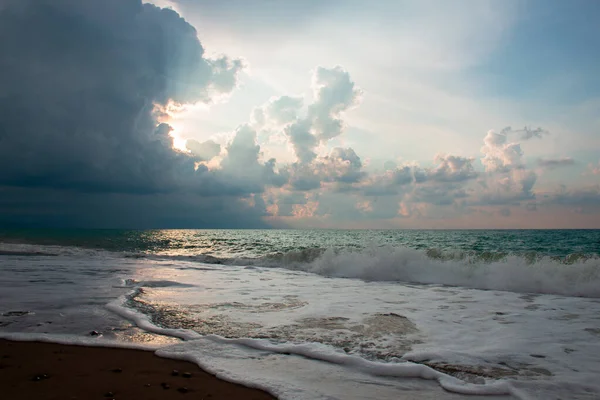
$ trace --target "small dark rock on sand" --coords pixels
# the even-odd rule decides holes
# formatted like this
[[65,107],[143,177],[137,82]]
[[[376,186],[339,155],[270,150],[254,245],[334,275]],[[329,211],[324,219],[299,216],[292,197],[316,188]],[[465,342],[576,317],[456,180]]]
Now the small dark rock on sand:
[[191,378],[192,376],[193,375],[189,372],[184,372],[183,374],[182,372],[182,377],[187,378]]
[[117,373],[121,373],[122,371],[122,369],[120,368],[116,368],[112,370],[112,372]]
[[99,336],[100,334],[101,333],[95,330],[92,331],[88,334],[91,336]]
[[173,370],[171,374],[173,376],[177,376],[179,375],[179,371],[177,370]]
[[2,315],[6,317],[21,316],[27,315],[31,312],[27,311],[10,311],[3,314]]
[[31,379],[34,381],[39,381],[47,379],[49,379],[49,375],[45,374],[37,374]]
[[110,398],[114,397],[114,393],[112,392],[108,392],[104,394],[104,397],[112,397]]
[[181,387],[177,389],[178,392],[183,393],[187,393],[189,391],[188,388],[184,387]]
[[170,389],[170,385],[164,382],[162,384],[161,382],[161,387],[166,390],[166,389]]

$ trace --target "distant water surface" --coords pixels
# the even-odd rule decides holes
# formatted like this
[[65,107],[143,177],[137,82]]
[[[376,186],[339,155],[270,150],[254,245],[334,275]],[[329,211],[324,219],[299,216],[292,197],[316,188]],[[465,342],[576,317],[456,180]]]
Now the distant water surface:
[[521,255],[534,254],[538,256],[566,257],[570,255],[597,256],[600,252],[600,230],[0,230],[0,242],[84,247],[119,252],[174,255],[207,255],[224,258],[239,257],[256,258],[277,254],[315,249],[359,249],[388,246],[468,254],[493,253],[499,255]]

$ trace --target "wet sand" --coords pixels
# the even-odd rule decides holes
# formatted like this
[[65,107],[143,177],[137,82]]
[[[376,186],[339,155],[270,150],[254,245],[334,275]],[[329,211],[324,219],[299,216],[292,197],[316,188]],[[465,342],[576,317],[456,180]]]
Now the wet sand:
[[77,346],[32,342],[17,342],[0,340],[0,398],[13,400],[24,399],[56,400],[83,399],[152,399],[161,400],[180,399],[241,399],[258,400],[275,399],[272,396],[262,391],[223,381],[201,370],[197,365],[187,362],[160,358],[149,351],[109,348]]

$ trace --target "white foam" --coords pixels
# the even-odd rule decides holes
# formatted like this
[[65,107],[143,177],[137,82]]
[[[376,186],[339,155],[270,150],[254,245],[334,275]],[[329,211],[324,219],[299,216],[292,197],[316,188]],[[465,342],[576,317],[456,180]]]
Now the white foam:
[[223,343],[236,344],[260,350],[283,354],[293,354],[316,360],[324,361],[357,369],[372,375],[393,377],[416,378],[437,381],[441,387],[448,391],[463,394],[498,395],[507,395],[514,394],[511,386],[506,382],[495,382],[483,385],[479,384],[470,384],[442,373],[424,365],[409,362],[399,363],[389,363],[373,362],[357,356],[343,354],[329,347],[318,343],[292,344],[274,344],[266,340],[244,338],[240,339],[229,339],[209,334],[208,339]]
[[[193,288],[174,291],[157,289],[145,291],[142,300],[158,304],[177,304],[182,313],[190,312],[192,320],[207,320],[210,329],[198,328],[203,332],[216,332],[245,341],[249,337],[272,337],[288,346],[292,343],[321,342],[348,349],[348,354],[333,352],[333,358],[340,354],[355,356],[402,357],[404,361],[427,362],[484,372],[498,370],[506,372],[511,386],[539,399],[584,398],[600,393],[600,388],[590,383],[600,370],[600,342],[595,339],[600,302],[595,299],[549,295],[526,295],[510,292],[376,282],[321,277],[312,274],[281,269],[215,266],[210,270],[195,270],[186,262],[178,272],[178,281],[204,285],[201,291]],[[278,354],[304,352],[303,348],[269,347],[270,354],[282,349]],[[414,333],[403,332],[402,321],[413,322],[418,331]],[[346,365],[352,359],[343,359],[342,364],[346,370],[365,371],[360,368]],[[395,330],[377,334],[378,329],[389,329],[388,323],[397,324]],[[245,344],[261,349],[265,342],[250,341]],[[302,354],[320,359],[328,352],[316,354]],[[513,395],[523,398],[527,396],[512,391]]]
[[169,336],[185,340],[193,340],[201,337],[201,335],[193,331],[185,329],[172,329],[162,328],[155,325],[149,320],[149,317],[123,305],[127,302],[126,296],[123,296],[118,299],[113,301],[106,305],[107,309],[124,318],[132,322],[141,329],[154,333],[162,335]]
[[528,293],[552,294],[596,298],[600,298],[600,258],[582,258],[568,264],[549,257],[543,257],[533,260],[511,254],[500,260],[489,262],[475,256],[456,259],[448,254],[448,259],[432,258],[424,251],[411,248],[392,246],[375,246],[359,250],[340,250],[328,249],[322,252],[312,249],[284,254],[280,257],[240,258],[216,258],[206,255],[163,255],[135,254],[135,258],[130,258],[133,254],[124,252],[120,253],[66,246],[0,243],[0,254],[20,256],[45,256],[52,255],[82,258],[87,257],[118,258],[157,260],[167,259],[180,262],[180,267],[213,270],[216,263],[241,266],[249,265],[302,271],[330,277],[354,278],[370,281],[393,281],[426,284],[438,284],[470,288]]
[[[600,372],[600,346],[598,326],[600,303],[597,299],[548,295],[523,295],[508,291],[481,290],[372,281],[377,277],[384,280],[396,273],[408,280],[467,282],[508,287],[515,284],[489,281],[494,263],[489,266],[433,260],[417,252],[397,255],[376,250],[370,260],[363,252],[357,260],[353,255],[326,254],[315,261],[297,268],[332,276],[363,276],[371,281],[331,278],[282,268],[242,267],[115,257],[98,254],[94,257],[67,255],[56,257],[5,257],[0,271],[2,312],[25,310],[36,314],[1,317],[11,324],[1,328],[86,334],[92,329],[104,332],[128,325],[103,308],[110,298],[109,310],[150,332],[185,339],[184,343],[160,349],[160,354],[192,360],[224,379],[268,389],[284,399],[344,398],[369,399],[376,390],[377,398],[464,398],[441,387],[463,393],[469,390],[510,392],[519,398],[552,399],[597,399],[600,387],[593,383]],[[175,306],[179,315],[189,314],[191,321],[209,320],[200,331],[236,338],[232,340],[216,336],[205,337],[186,329],[167,329],[155,326],[148,317],[124,306],[127,300],[123,292],[145,286],[141,299],[151,305]],[[465,385],[422,364],[512,369],[516,375],[484,385]],[[549,268],[523,263],[522,268],[540,268],[540,287],[551,288],[548,283],[561,277],[548,272],[554,269],[579,269],[581,282],[589,266],[588,281],[596,283],[594,260],[575,265],[551,264]],[[86,337],[83,345],[113,342]],[[455,268],[460,280],[454,281],[444,268]],[[403,330],[403,320],[417,329],[412,333]],[[426,274],[418,276],[418,262],[424,262]],[[273,337],[279,344],[250,338]],[[523,278],[516,266],[513,274]],[[327,347],[308,342],[330,343]],[[45,340],[57,341],[51,334]]]
[[[372,367],[369,372],[349,365],[327,362],[317,362],[314,358],[300,357],[279,353],[267,345],[245,341],[236,342],[212,336],[157,350],[156,355],[195,362],[202,368],[222,379],[265,390],[282,400],[347,399],[397,398],[414,399],[459,399],[463,397],[431,384],[432,382],[442,383],[455,392],[472,394],[476,399],[482,399],[481,393],[501,395],[506,391],[496,384],[496,391],[492,393],[489,386],[463,384],[438,372],[419,368],[409,368],[393,371],[388,369],[375,371]],[[307,351],[298,351],[305,356]],[[315,358],[330,358],[325,356]]]
[[436,284],[527,293],[538,293],[588,297],[600,297],[600,259],[596,258],[579,261],[569,265],[549,258],[543,258],[531,264],[524,257],[508,256],[501,261],[489,262],[474,260],[441,260],[428,257],[425,252],[408,248],[386,247],[378,247],[359,251],[338,251],[328,250],[315,260],[307,263],[292,263],[282,266],[327,276],[350,278],[356,278],[373,281],[396,281],[427,284]]
[[510,291],[524,293],[558,294],[563,295],[595,298],[600,297],[600,258],[594,257],[588,258],[584,257],[567,263],[551,257],[539,257],[533,260],[523,256],[509,255],[499,260],[490,261],[476,255],[460,257],[455,254],[440,254],[437,258],[429,256],[426,251],[403,247],[391,246],[375,246],[358,250],[349,249],[337,250],[330,248],[324,251],[311,249],[283,254],[277,257],[269,256],[257,258],[223,258],[219,259],[205,255],[187,256],[176,255],[172,256],[161,255],[147,256],[153,259],[168,259],[178,261],[195,261],[198,268],[205,269],[214,268],[215,263],[221,263],[225,265],[269,267],[308,272],[323,276],[361,279],[369,281],[394,281],[410,283],[435,284],[481,289]]
[[[200,339],[204,344],[199,348],[206,349],[206,340],[223,345],[220,353],[227,354],[227,347],[236,346],[242,346],[252,349],[287,355],[293,354],[313,360],[323,361],[358,370],[363,373],[375,376],[410,378],[416,378],[436,381],[445,390],[460,394],[475,395],[516,395],[516,391],[506,382],[494,382],[483,385],[470,384],[435,370],[424,365],[409,362],[399,363],[385,363],[369,361],[357,356],[343,354],[328,346],[316,343],[294,344],[274,344],[266,340],[245,338],[236,339],[226,338],[215,335],[202,336],[193,331],[185,329],[168,329],[159,327],[151,323],[148,317],[124,306],[127,298],[123,297],[107,305],[108,309],[133,322],[139,327],[150,332],[175,337],[198,344]],[[298,392],[298,388],[291,389],[284,383],[278,382],[274,385],[268,380],[261,383],[255,379],[250,380],[231,374],[226,374],[224,369],[207,364],[199,354],[174,352],[168,348],[163,348],[156,353],[161,356],[182,359],[195,362],[208,371],[227,380],[247,385],[265,390],[281,398],[298,398],[288,396],[290,392]]]

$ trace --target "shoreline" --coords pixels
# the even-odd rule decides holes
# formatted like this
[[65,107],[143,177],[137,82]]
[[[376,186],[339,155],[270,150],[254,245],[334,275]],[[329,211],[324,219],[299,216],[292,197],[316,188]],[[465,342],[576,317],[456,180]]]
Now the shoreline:
[[71,345],[41,342],[29,342],[0,339],[0,385],[4,397],[12,399],[112,399],[231,399],[272,400],[277,399],[266,392],[222,380],[203,370],[195,363],[159,357],[149,350]]

